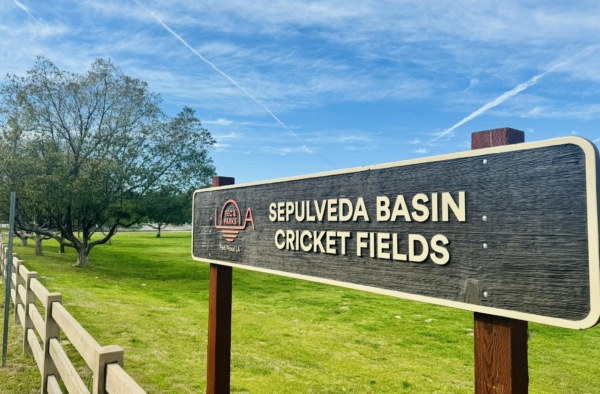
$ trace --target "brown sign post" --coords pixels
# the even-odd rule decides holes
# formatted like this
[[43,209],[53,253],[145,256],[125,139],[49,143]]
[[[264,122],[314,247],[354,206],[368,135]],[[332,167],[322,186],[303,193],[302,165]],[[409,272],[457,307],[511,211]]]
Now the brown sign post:
[[[474,312],[475,394],[519,394],[528,392],[528,325],[526,321]],[[472,150],[526,142],[524,132],[507,128],[472,133]]]
[[[224,394],[230,392],[231,316],[232,306],[232,267],[211,263],[210,268],[208,328],[207,363],[207,394]],[[232,185],[236,182],[233,177],[213,177],[212,187]]]
[[527,321],[575,329],[594,327],[600,318],[600,260],[598,222],[598,151],[592,143],[577,136],[525,144],[522,132],[511,129],[497,129],[473,134],[473,150],[460,153],[233,186],[233,178],[217,178],[212,189],[199,190],[194,194],[192,258],[211,263],[209,331],[208,393],[228,392],[231,331],[231,268],[237,267],[473,311],[475,315],[476,392],[481,393],[518,393],[527,391]]

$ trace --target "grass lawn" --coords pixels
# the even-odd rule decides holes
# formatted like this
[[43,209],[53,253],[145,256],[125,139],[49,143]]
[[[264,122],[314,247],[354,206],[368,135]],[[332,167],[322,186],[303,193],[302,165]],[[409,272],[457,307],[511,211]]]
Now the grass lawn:
[[[232,348],[232,393],[473,393],[473,313],[320,284],[234,269]],[[48,290],[63,293],[63,304],[101,345],[117,344],[125,349],[125,369],[150,393],[202,393],[205,387],[206,355],[208,265],[190,259],[190,233],[165,233],[158,239],[151,233],[120,233],[113,238],[113,245],[96,246],[90,257],[91,268],[79,269],[72,266],[76,259],[74,249],[61,256],[56,243],[44,243],[44,257],[34,257],[34,246],[14,248],[29,269],[37,271]],[[600,327],[578,332],[530,323],[529,360],[531,393],[597,393],[600,389],[600,363],[595,357],[600,351]],[[40,378],[32,357],[21,356],[19,332],[11,322],[9,354],[6,368],[0,370],[0,393],[38,393]]]

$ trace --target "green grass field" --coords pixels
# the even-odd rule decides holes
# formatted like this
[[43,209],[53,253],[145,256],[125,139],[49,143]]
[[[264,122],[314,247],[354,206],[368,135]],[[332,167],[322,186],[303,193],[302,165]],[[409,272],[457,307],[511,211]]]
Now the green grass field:
[[[473,393],[473,317],[472,313],[341,288],[236,269],[233,281],[232,393]],[[63,304],[101,345],[117,344],[125,349],[125,369],[150,393],[202,393],[205,387],[207,314],[208,265],[190,259],[190,233],[165,233],[158,239],[151,233],[124,233],[114,236],[113,245],[98,246],[91,254],[92,267],[88,269],[73,268],[76,256],[72,249],[60,256],[57,244],[48,241],[44,246],[45,257],[34,257],[34,246],[14,248],[28,268],[37,271],[48,290],[63,293]],[[597,393],[600,389],[600,361],[596,360],[600,347],[600,327],[578,332],[530,323],[529,359],[531,393]],[[0,370],[0,393],[38,393],[40,378],[32,357],[23,356],[20,349],[21,333],[14,325],[12,314],[7,368]]]

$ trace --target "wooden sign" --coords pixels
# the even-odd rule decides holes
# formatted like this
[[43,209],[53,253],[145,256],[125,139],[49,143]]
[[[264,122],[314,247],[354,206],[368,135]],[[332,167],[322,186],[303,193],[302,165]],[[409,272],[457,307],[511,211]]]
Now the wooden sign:
[[598,322],[600,315],[600,285],[597,184],[598,151],[592,143],[582,138],[570,137],[555,140],[506,146],[413,160],[289,178],[199,190],[194,195],[192,256],[197,260],[325,283],[478,312],[576,329],[589,328]]

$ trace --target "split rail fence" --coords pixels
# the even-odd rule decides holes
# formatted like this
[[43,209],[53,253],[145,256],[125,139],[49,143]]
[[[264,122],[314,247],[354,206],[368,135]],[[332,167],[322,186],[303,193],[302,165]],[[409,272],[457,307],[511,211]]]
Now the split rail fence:
[[[73,317],[62,304],[62,295],[58,293],[51,293],[37,280],[37,272],[29,271],[17,257],[15,253],[9,259],[7,246],[0,241],[0,267],[3,279],[6,279],[7,265],[11,262],[11,299],[15,308],[15,324],[23,326],[23,351],[33,355],[42,377],[41,392],[53,394],[63,393],[59,381],[61,380],[68,393],[119,394],[138,394],[147,393],[123,370],[123,361],[124,353],[121,347],[114,345],[102,347]],[[61,344],[61,332],[63,333],[85,362],[92,372],[92,387],[90,391],[72,363]],[[41,304],[44,316],[38,311],[38,300]]]

